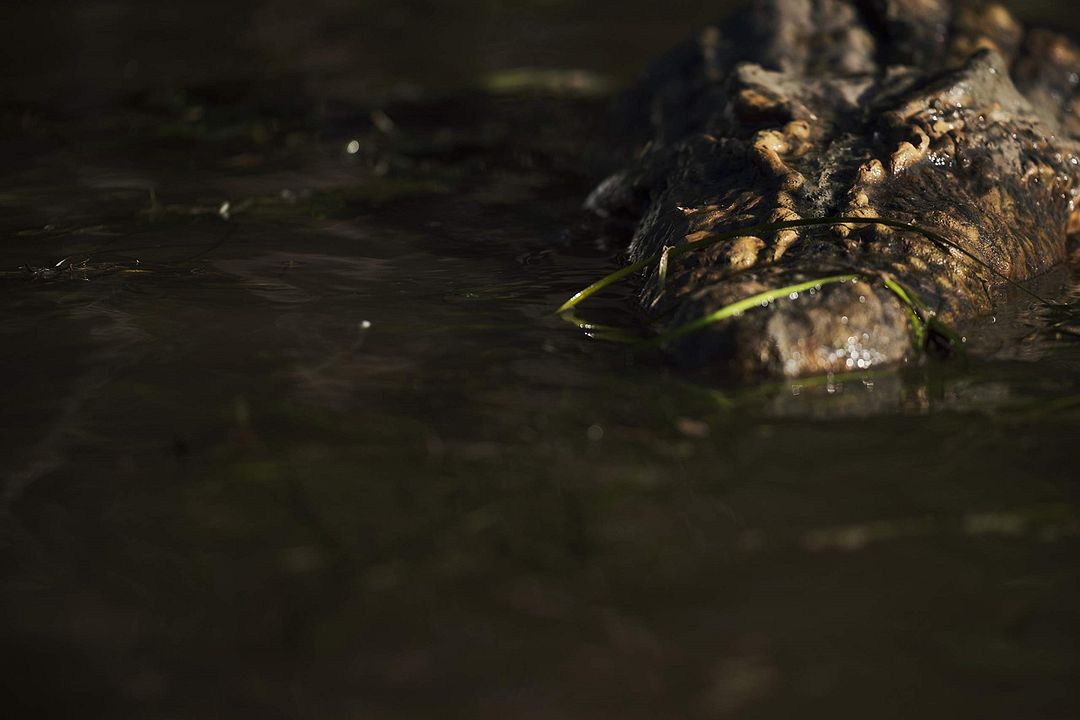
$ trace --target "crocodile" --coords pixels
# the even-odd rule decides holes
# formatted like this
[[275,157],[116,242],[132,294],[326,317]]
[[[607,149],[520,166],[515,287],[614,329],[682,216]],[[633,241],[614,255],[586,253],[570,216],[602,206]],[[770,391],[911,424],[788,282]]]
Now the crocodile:
[[[1000,4],[982,0],[757,0],[722,23],[707,27],[654,64],[625,103],[643,128],[624,164],[594,189],[585,206],[610,222],[629,223],[629,261],[648,265],[639,299],[650,323],[663,333],[690,326],[667,346],[682,361],[723,367],[735,373],[798,376],[851,371],[904,362],[914,358],[913,319],[949,326],[987,315],[1009,298],[1008,288],[1032,280],[1067,261],[1070,234],[1080,228],[1080,50],[1067,36],[1026,26]],[[747,297],[767,299],[721,323],[694,322]],[[774,300],[769,290],[801,285],[804,290]],[[851,279],[805,288],[818,277]],[[679,261],[646,263],[671,253]]]

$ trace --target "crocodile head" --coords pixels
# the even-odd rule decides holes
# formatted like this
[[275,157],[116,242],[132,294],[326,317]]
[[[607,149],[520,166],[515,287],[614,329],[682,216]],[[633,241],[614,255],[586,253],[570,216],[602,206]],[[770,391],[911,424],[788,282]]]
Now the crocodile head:
[[[996,3],[934,0],[772,0],[759,2],[721,28],[709,28],[658,65],[634,98],[648,107],[650,135],[632,163],[597,188],[587,204],[602,214],[630,214],[637,227],[629,249],[632,261],[659,255],[667,248],[697,243],[701,247],[650,273],[641,299],[662,331],[672,331],[742,299],[826,277],[854,275],[857,279],[787,295],[681,337],[674,345],[678,356],[698,362],[719,362],[738,371],[796,376],[859,369],[900,361],[912,352],[911,308],[894,293],[897,282],[946,323],[989,313],[1004,282],[1032,278],[1066,259],[1066,236],[1080,225],[1074,202],[1080,187],[1080,91],[1080,49],[1054,33],[1025,29]],[[798,228],[800,220],[840,217],[846,221]]]

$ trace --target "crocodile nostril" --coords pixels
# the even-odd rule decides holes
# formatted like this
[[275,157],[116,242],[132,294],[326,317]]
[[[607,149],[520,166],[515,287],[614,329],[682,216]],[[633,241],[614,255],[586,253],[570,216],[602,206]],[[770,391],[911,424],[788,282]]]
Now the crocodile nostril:
[[792,110],[782,99],[764,90],[754,87],[740,89],[733,97],[732,109],[739,120],[747,124],[778,124],[793,121]]

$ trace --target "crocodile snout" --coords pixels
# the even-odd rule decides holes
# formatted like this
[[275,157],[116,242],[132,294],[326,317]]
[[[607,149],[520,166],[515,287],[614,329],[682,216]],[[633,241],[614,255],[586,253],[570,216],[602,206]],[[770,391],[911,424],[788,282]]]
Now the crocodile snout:
[[[743,377],[764,374],[793,377],[864,370],[901,362],[916,353],[915,332],[908,307],[884,283],[861,278],[847,279],[805,287],[815,279],[811,275],[774,273],[752,280],[703,289],[682,304],[672,323],[672,328],[686,327],[743,298],[763,298],[733,316],[697,328],[673,340],[669,346],[682,361],[695,365],[718,364]],[[789,292],[785,288],[802,288]]]

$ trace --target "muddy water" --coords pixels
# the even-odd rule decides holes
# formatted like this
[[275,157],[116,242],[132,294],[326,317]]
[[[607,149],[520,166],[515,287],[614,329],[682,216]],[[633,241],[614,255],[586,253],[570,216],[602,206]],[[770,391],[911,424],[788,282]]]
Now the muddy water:
[[[551,315],[568,294],[616,267],[620,258],[581,221],[579,202],[608,163],[605,91],[714,12],[695,3],[343,3],[197,3],[152,11],[128,2],[48,3],[4,11],[0,279],[0,683],[5,717],[270,718],[1072,717],[1080,713],[1080,496],[1073,455],[1080,426],[1080,349],[1076,302],[1053,314],[1024,303],[969,328],[972,358],[852,376],[738,387],[590,338]],[[597,318],[621,317],[618,292],[592,306]],[[508,73],[517,68],[577,69],[576,74]],[[1053,16],[1049,3],[1025,10]]]

